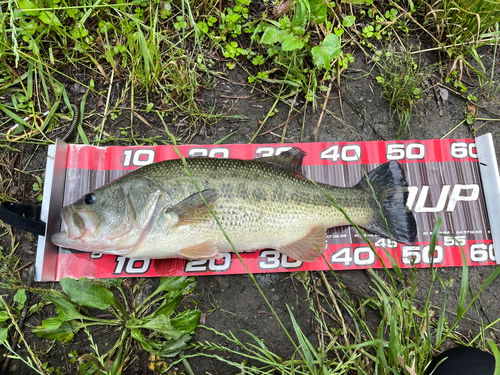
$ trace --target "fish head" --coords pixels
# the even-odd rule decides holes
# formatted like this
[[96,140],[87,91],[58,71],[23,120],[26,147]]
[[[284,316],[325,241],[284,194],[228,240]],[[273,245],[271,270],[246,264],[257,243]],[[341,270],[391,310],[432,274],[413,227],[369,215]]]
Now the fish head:
[[63,231],[51,235],[51,242],[56,245],[82,251],[119,255],[125,255],[132,251],[145,235],[158,209],[158,205],[164,200],[164,195],[159,187],[150,181],[138,178],[123,178],[87,194],[75,202],[63,208],[61,214]]

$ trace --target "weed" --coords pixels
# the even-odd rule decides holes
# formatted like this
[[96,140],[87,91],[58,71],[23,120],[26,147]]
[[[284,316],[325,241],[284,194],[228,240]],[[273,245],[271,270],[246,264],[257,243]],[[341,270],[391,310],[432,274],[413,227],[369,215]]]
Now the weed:
[[40,177],[36,176],[36,180],[37,180],[33,185],[33,190],[37,193],[38,193],[37,199],[39,202],[42,201],[43,197],[43,192],[42,181]]
[[[175,356],[182,351],[196,328],[200,314],[199,310],[186,310],[173,316],[174,311],[180,302],[183,295],[190,294],[196,285],[194,278],[180,277],[161,278],[159,287],[141,302],[138,301],[141,283],[134,288],[134,302],[128,303],[121,279],[92,281],[83,279],[79,281],[67,278],[60,281],[64,294],[58,293],[42,296],[46,301],[56,305],[57,316],[43,320],[39,327],[33,328],[33,332],[40,337],[63,342],[70,342],[78,331],[83,330],[90,340],[94,353],[82,355],[78,357],[80,371],[91,371],[95,373],[118,374],[128,360],[134,341],[144,350],[163,358]],[[98,348],[94,343],[89,328],[96,325],[104,325],[116,327],[115,333],[120,337],[113,347],[104,354],[99,354]],[[104,319],[94,317],[86,308],[103,310],[111,314],[113,318]],[[111,288],[116,288],[123,299],[122,303]],[[77,358],[77,353],[73,353],[71,359]]]
[[472,1],[464,0],[451,1],[447,0],[442,0],[433,4],[433,8],[429,10],[428,17],[434,20],[437,30],[438,39],[451,44],[450,50],[450,54],[455,57],[464,56],[471,53],[486,40],[492,35],[488,33],[495,24],[500,21],[500,4],[495,1],[473,0]]
[[411,133],[409,125],[412,111],[416,108],[417,102],[421,99],[422,91],[420,87],[422,83],[431,73],[429,68],[421,68],[409,52],[403,52],[387,51],[383,52],[377,51],[375,60],[379,68],[379,75],[375,78],[381,86],[384,97],[388,100],[390,106],[398,116],[400,124],[398,134],[399,139],[407,132]]

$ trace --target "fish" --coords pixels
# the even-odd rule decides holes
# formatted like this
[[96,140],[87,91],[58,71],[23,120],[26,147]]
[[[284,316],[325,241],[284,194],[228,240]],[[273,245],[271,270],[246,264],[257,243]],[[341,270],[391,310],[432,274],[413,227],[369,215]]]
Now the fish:
[[130,258],[148,258],[221,259],[221,253],[235,250],[247,252],[270,248],[299,261],[308,262],[316,261],[326,247],[327,228],[352,224],[332,202],[339,206],[354,223],[371,233],[403,243],[414,244],[418,227],[413,214],[406,206],[408,187],[404,171],[398,162],[392,161],[381,165],[367,174],[354,187],[348,188],[313,182],[302,175],[302,164],[305,152],[295,147],[279,155],[251,160],[197,157],[193,158],[169,160],[146,165],[119,178],[85,195],[74,203],[62,208],[62,230],[49,238],[56,246],[88,252],[117,255]]

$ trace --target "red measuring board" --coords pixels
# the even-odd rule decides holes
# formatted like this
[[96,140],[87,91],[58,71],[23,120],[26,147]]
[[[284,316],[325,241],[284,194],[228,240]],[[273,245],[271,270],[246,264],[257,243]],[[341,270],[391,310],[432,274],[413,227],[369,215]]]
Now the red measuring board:
[[[395,160],[401,163],[405,171],[409,187],[408,207],[414,212],[418,230],[416,245],[401,244],[370,234],[366,235],[374,245],[380,258],[376,257],[368,245],[363,241],[355,228],[346,226],[328,229],[328,247],[324,253],[328,265],[322,257],[311,263],[296,261],[269,248],[251,253],[240,253],[251,272],[284,272],[314,270],[328,270],[330,266],[336,270],[382,267],[382,262],[390,268],[389,253],[401,267],[429,267],[431,263],[438,267],[462,265],[461,244],[470,265],[496,265],[474,141],[468,139],[454,140],[442,140],[335,143],[274,144],[256,145],[185,145],[177,148],[184,157],[197,156],[248,159],[276,155],[292,147],[300,147],[307,154],[303,162],[303,175],[316,181],[343,187],[353,186],[364,176],[360,161],[367,172],[388,161]],[[66,277],[87,277],[102,278],[136,276],[142,277],[247,273],[244,267],[234,253],[224,253],[222,259],[193,261],[178,259],[153,260],[147,259],[130,259],[117,256],[86,253],[65,249],[58,249],[55,280]],[[68,145],[63,205],[68,205],[89,192],[132,170],[153,162],[179,158],[173,146],[137,147],[100,147],[80,145]],[[441,231],[433,257],[429,253],[429,241],[438,216],[442,219]],[[458,242],[445,235],[454,236]]]

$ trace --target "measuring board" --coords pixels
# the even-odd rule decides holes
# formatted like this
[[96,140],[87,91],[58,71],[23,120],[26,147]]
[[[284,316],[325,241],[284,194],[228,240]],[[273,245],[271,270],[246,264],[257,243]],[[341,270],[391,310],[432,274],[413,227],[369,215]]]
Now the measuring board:
[[[379,257],[375,255],[354,227],[346,226],[328,229],[325,257],[309,263],[297,261],[270,249],[241,254],[243,261],[252,272],[289,272],[312,270],[343,270],[385,266],[390,267],[389,256],[401,267],[449,267],[462,265],[462,247],[469,265],[494,265],[500,257],[495,254],[493,240],[500,241],[491,234],[491,227],[499,226],[500,212],[498,169],[491,134],[475,139],[447,139],[443,140],[278,144],[190,145],[178,146],[178,151],[186,158],[199,156],[208,157],[247,159],[277,155],[293,146],[307,152],[303,164],[303,174],[312,180],[336,186],[348,187],[356,185],[367,172],[388,161],[397,160],[405,171],[409,187],[407,206],[413,211],[418,227],[417,240],[414,245],[401,244],[368,233],[367,237],[372,242]],[[223,253],[222,259],[193,261],[178,259],[130,259],[118,256],[87,253],[57,247],[49,241],[50,235],[61,230],[60,212],[62,207],[71,203],[97,188],[131,171],[149,163],[179,158],[174,146],[136,147],[69,145],[59,140],[49,148],[41,219],[47,223],[46,235],[39,237],[36,266],[36,281],[54,281],[66,277],[78,278],[82,277],[103,278],[139,276],[143,277],[224,274],[239,274],[247,272],[235,253]],[[429,245],[432,232],[439,216],[443,221],[434,254],[429,254]]]

